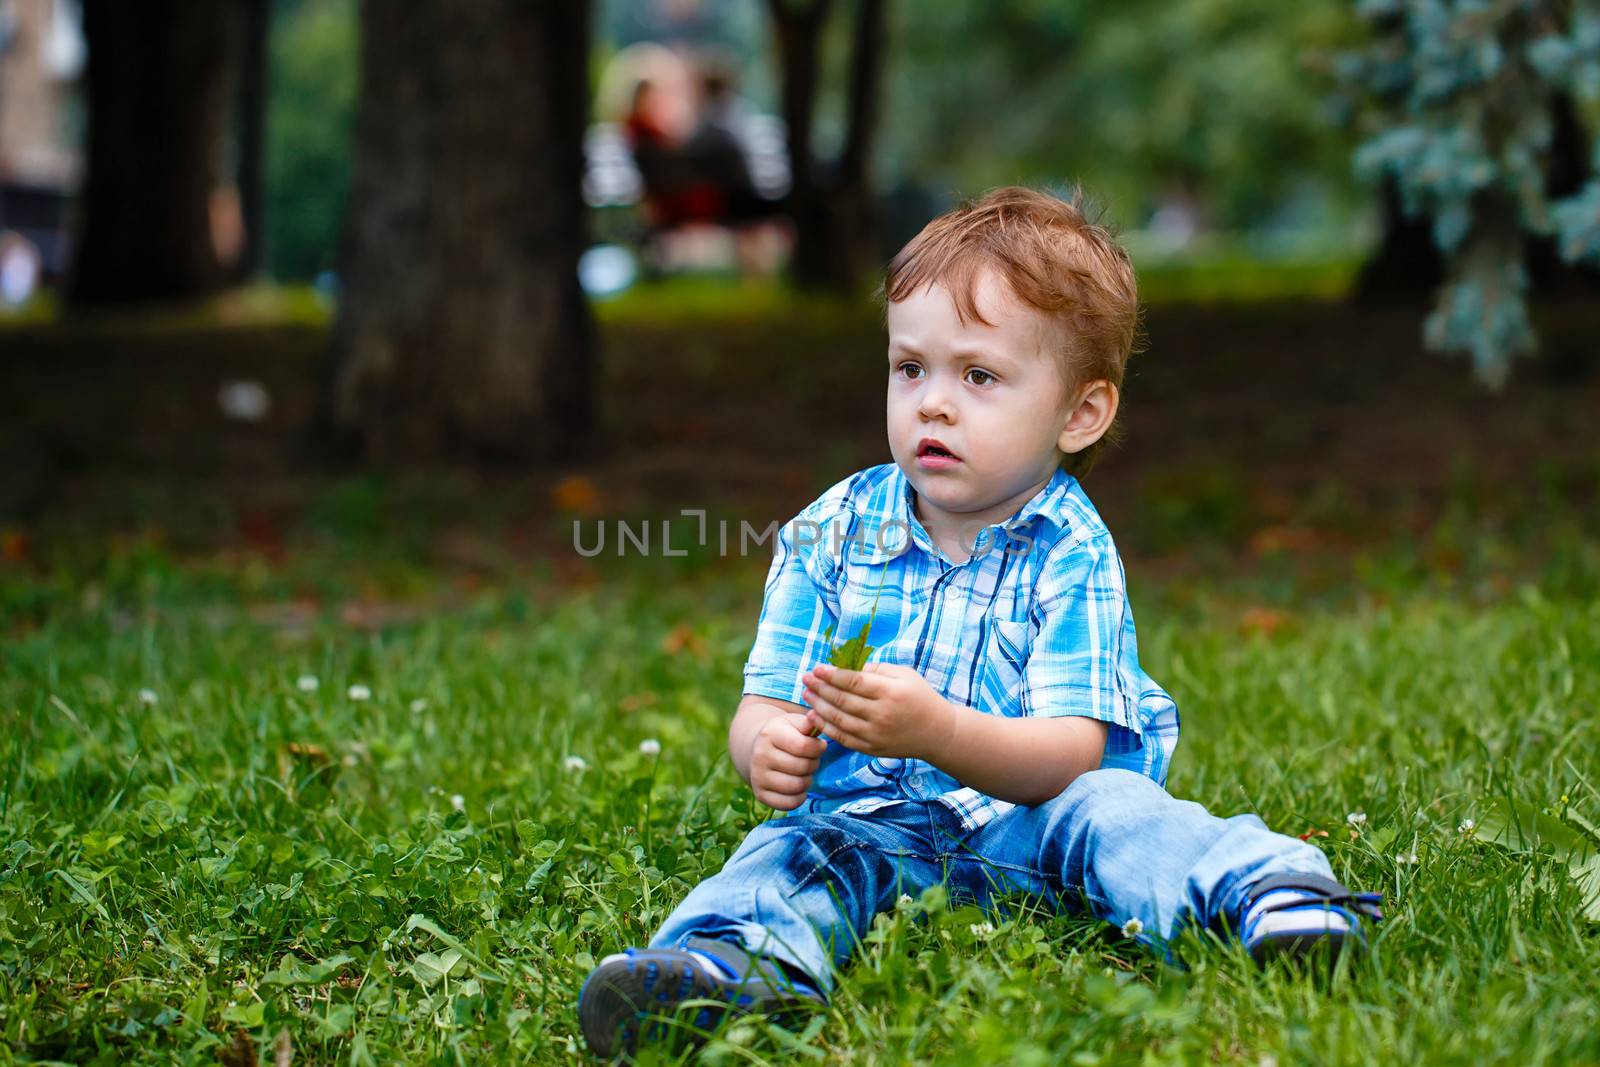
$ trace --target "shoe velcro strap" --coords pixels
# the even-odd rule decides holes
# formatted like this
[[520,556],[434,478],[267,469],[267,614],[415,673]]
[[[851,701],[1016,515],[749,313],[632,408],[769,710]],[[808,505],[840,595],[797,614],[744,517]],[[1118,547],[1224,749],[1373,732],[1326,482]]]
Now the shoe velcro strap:
[[1249,890],[1249,901],[1243,910],[1248,911],[1252,903],[1270,891],[1281,889],[1297,889],[1316,896],[1321,900],[1291,900],[1268,905],[1260,909],[1262,913],[1316,905],[1321,902],[1330,905],[1343,905],[1360,914],[1375,920],[1383,919],[1380,905],[1383,893],[1354,893],[1340,882],[1324,876],[1308,873],[1281,873],[1268,876],[1252,884]]
[[712,938],[690,937],[685,943],[686,948],[712,956],[722,962],[737,976],[735,982],[743,982],[753,973],[763,980],[775,992],[802,992],[794,988],[796,983],[803,983],[810,988],[815,983],[799,969],[777,958],[749,953],[743,947],[731,942]]

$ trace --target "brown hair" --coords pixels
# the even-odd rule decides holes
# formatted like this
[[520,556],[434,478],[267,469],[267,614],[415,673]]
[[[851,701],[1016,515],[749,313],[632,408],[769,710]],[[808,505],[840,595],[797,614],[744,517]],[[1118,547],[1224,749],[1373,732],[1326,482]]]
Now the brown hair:
[[[1126,363],[1139,341],[1137,283],[1130,257],[1108,229],[1086,218],[1082,190],[1074,189],[1067,200],[1019,185],[994,188],[933,219],[891,259],[876,295],[887,319],[887,303],[906,299],[928,284],[939,283],[951,292],[962,324],[970,317],[991,326],[978,312],[975,299],[976,282],[983,268],[993,268],[1006,281],[1015,297],[1061,325],[1062,344],[1056,353],[1068,391],[1094,379],[1106,379],[1121,391]],[[1117,438],[1116,422],[1099,441],[1066,459],[1062,465],[1075,475],[1088,474],[1104,444]]]

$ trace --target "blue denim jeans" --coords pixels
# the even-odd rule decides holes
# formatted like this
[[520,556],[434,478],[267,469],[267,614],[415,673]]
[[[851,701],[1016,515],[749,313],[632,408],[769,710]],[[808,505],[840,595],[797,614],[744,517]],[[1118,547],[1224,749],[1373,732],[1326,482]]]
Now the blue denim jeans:
[[891,909],[900,893],[916,896],[927,886],[944,883],[953,904],[974,903],[991,912],[994,898],[1022,892],[1043,899],[1052,908],[1091,913],[1121,927],[1134,917],[1143,924],[1138,939],[1172,962],[1171,942],[1187,924],[1236,930],[1249,886],[1266,875],[1287,872],[1333,875],[1323,852],[1303,841],[1270,831],[1253,813],[1220,819],[1195,802],[1175,799],[1150,778],[1132,771],[1103,768],[1081,775],[1062,793],[1041,805],[1011,809],[969,832],[949,808],[935,800],[901,800],[865,814],[812,813],[777,816],[755,827],[718,874],[695,886],[650,940],[649,947],[680,947],[692,936],[723,938],[780,958],[814,977],[825,994],[881,910]]

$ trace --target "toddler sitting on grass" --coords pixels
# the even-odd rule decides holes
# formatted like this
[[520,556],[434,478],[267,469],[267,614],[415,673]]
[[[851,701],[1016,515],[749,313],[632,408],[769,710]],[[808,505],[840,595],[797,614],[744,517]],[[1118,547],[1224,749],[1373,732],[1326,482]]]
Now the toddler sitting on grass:
[[[1222,818],[1163,789],[1180,727],[1174,700],[1140,668],[1121,561],[1110,534],[1073,472],[1086,473],[1112,427],[1138,320],[1135,275],[1126,252],[1072,203],[1023,187],[1000,187],[933,220],[889,263],[883,287],[888,335],[887,436],[893,460],[843,478],[780,530],[729,746],[736,769],[775,816],[754,828],[719,873],[694,887],[648,943],[603,958],[581,990],[579,1012],[588,1045],[600,1056],[632,1051],[686,1000],[712,1001],[676,1023],[704,1034],[729,1010],[781,1013],[825,1000],[876,914],[940,882],[958,904],[1025,892],[1114,923],[1170,959],[1170,943],[1187,924],[1239,935],[1254,959],[1362,944],[1381,895],[1348,891],[1315,846],[1271,831],[1252,813]],[[830,666],[831,635],[852,636],[866,623],[874,655],[861,671]]]

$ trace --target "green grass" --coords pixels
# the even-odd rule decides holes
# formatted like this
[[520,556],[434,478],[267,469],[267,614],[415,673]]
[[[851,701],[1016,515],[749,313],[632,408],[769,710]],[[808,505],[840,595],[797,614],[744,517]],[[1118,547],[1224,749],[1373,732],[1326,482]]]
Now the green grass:
[[[637,285],[618,295],[592,301],[596,317],[604,325],[673,326],[715,324],[765,323],[790,317],[857,323],[876,314],[871,294],[881,279],[875,276],[864,280],[859,293],[849,297],[798,294],[779,279],[741,279],[731,274],[700,272]],[[1277,260],[1254,257],[1240,247],[1222,246],[1199,255],[1142,262],[1139,269],[1141,297],[1147,304],[1238,302],[1296,299],[1333,300],[1346,294],[1360,262],[1347,256]],[[50,327],[124,332],[178,331],[230,326],[325,326],[332,322],[333,307],[308,285],[261,283],[242,287],[201,302],[102,312],[76,318],[68,317],[57,294],[45,290],[21,310],[0,315],[0,333]]]
[[[6,640],[0,683],[0,1058],[104,1063],[269,1062],[286,1046],[297,1063],[570,1062],[582,1048],[573,1002],[583,976],[600,954],[643,941],[694,883],[715,871],[764,812],[731,768],[724,745],[758,605],[764,560],[678,574],[662,559],[615,565],[587,592],[510,576],[363,629],[341,619],[338,597],[371,598],[370,576],[342,557],[300,558],[287,578],[254,561],[178,563],[153,546],[124,546],[107,561],[60,573],[0,573]],[[828,1010],[798,1040],[750,1021],[723,1033],[703,1057],[712,1063],[1600,1063],[1600,948],[1562,858],[1547,849],[1503,849],[1458,829],[1465,818],[1487,827],[1500,800],[1600,820],[1600,610],[1594,542],[1580,539],[1513,582],[1433,583],[1402,553],[1369,560],[1360,582],[1382,594],[1298,601],[1293,586],[1275,588],[1282,624],[1242,635],[1239,609],[1262,595],[1250,583],[1160,586],[1132,571],[1143,664],[1179,700],[1184,728],[1169,788],[1223,815],[1252,810],[1282,832],[1329,831],[1315,839],[1346,883],[1388,894],[1377,950],[1328,987],[1280,970],[1258,975],[1234,946],[1191,943],[1187,971],[1164,967],[1108,926],[1035,910],[976,934],[977,914],[933,894],[880,918]],[[286,610],[311,575],[321,584],[304,610]],[[435,589],[438,576],[419,574],[390,592]],[[1356,838],[1345,821],[1356,810],[1368,817]]]

